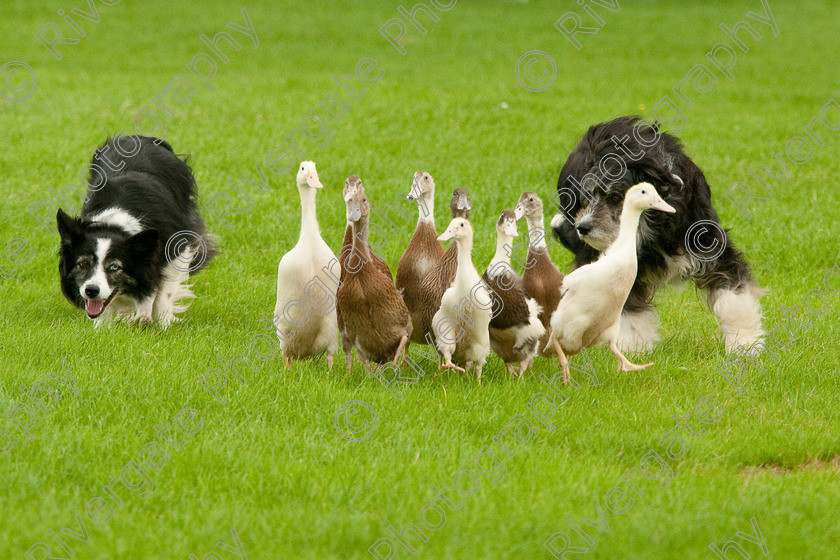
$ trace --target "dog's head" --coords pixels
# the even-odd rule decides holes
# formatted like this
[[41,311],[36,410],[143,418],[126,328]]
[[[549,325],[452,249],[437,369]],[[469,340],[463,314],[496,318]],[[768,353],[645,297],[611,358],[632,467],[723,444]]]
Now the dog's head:
[[59,269],[62,292],[69,301],[78,307],[85,309],[90,318],[97,318],[117,296],[122,294],[138,298],[147,291],[152,282],[158,252],[159,234],[157,230],[145,230],[131,236],[117,228],[71,217],[59,208],[57,215],[57,225],[60,236]]
[[625,194],[633,185],[644,182],[652,184],[664,200],[678,210],[678,216],[657,212],[644,214],[640,223],[639,236],[642,243],[676,231],[686,215],[684,211],[694,198],[704,190],[706,199],[710,199],[709,188],[701,172],[685,154],[677,137],[659,131],[657,124],[634,117],[623,117],[590,127],[563,167],[558,180],[558,196],[553,201],[561,212],[552,221],[553,229],[567,247],[576,253],[582,241],[599,251],[605,250],[618,236],[620,217]]

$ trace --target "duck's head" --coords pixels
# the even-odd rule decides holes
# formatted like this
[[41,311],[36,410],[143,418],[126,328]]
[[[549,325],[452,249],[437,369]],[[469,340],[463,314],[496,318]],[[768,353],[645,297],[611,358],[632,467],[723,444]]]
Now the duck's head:
[[498,237],[506,237],[510,238],[517,237],[518,233],[515,212],[507,209],[502,212],[496,225],[496,229]]
[[343,190],[343,195],[345,202],[349,201],[349,200],[358,189],[363,189],[360,177],[356,175],[352,175],[347,178]]
[[636,209],[642,211],[649,209],[653,209],[669,213],[674,213],[677,211],[662,199],[654,187],[650,183],[644,182],[631,187],[625,194],[624,206]]
[[525,192],[520,196],[515,209],[515,219],[517,220],[523,217],[542,217],[543,213],[543,208],[542,201],[536,193],[532,192]]
[[471,207],[471,203],[468,191],[466,188],[456,188],[453,194],[450,204],[451,214],[453,218],[462,218],[469,219]]
[[464,218],[454,218],[450,223],[446,230],[438,238],[439,241],[444,241],[452,239],[456,240],[471,238],[473,234],[473,231],[469,221]]
[[407,197],[410,200],[418,200],[424,197],[424,195],[431,193],[433,196],[435,185],[434,180],[428,172],[422,171],[417,171],[412,178],[411,187]]
[[297,174],[297,185],[299,189],[307,188],[318,189],[323,188],[318,176],[315,163],[311,161],[302,161]]
[[347,182],[345,186],[345,192],[346,214],[348,222],[357,223],[364,219],[366,222],[370,212],[370,205],[360,179],[356,176],[351,176],[348,180],[355,178],[354,186],[349,190],[347,190]]

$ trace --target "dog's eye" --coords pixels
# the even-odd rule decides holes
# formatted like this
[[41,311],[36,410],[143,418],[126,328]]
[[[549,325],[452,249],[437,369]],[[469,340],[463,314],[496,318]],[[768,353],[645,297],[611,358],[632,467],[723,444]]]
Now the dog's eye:
[[622,197],[616,193],[611,193],[613,194],[608,195],[607,200],[612,204],[617,204],[622,201]]
[[77,262],[77,266],[82,270],[88,270],[90,267],[90,263],[85,260]]
[[115,272],[120,271],[121,267],[120,265],[116,263],[112,263],[107,267],[108,272]]

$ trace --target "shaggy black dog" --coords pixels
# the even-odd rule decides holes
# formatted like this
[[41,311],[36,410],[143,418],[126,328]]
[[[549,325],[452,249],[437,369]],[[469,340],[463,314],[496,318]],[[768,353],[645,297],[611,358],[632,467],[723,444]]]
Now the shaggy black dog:
[[653,184],[664,200],[678,211],[674,214],[655,212],[643,213],[638,232],[638,271],[636,281],[624,307],[620,330],[620,346],[627,351],[650,350],[658,337],[658,317],[651,301],[656,290],[669,283],[692,280],[704,294],[721,327],[727,352],[743,346],[757,348],[762,335],[761,311],[758,299],[762,292],[754,280],[749,265],[719,224],[718,216],[712,205],[710,188],[702,172],[685,153],[678,138],[660,131],[658,124],[629,115],[590,127],[561,170],[553,203],[561,212],[552,219],[553,232],[575,256],[575,267],[594,261],[617,237],[624,194],[631,186],[645,181]]

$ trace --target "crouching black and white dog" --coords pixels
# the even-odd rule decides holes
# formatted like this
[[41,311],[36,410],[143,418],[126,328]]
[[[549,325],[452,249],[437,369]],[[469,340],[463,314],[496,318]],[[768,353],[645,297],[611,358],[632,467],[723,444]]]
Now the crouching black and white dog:
[[657,124],[634,117],[623,117],[590,127],[561,170],[553,203],[562,211],[551,220],[554,233],[575,256],[575,267],[595,260],[617,237],[624,194],[632,186],[643,181],[653,184],[664,200],[678,211],[673,214],[654,212],[644,213],[638,231],[638,271],[635,283],[624,307],[620,324],[619,346],[626,351],[648,351],[658,339],[658,316],[651,302],[655,291],[666,284],[692,280],[704,295],[720,326],[728,352],[746,348],[760,350],[763,331],[759,298],[763,291],[755,282],[748,264],[719,223],[718,215],[712,205],[710,188],[702,172],[685,153],[677,137],[660,131]]
[[143,322],[156,322],[167,328],[188,305],[181,301],[195,297],[185,282],[191,274],[206,266],[216,253],[214,245],[198,212],[195,180],[187,163],[176,155],[168,143],[156,138],[129,135],[110,139],[94,153],[88,184],[88,192],[79,218],[72,218],[59,208],[57,215],[57,225],[60,236],[59,265],[61,287],[65,297],[100,325],[115,319]]

